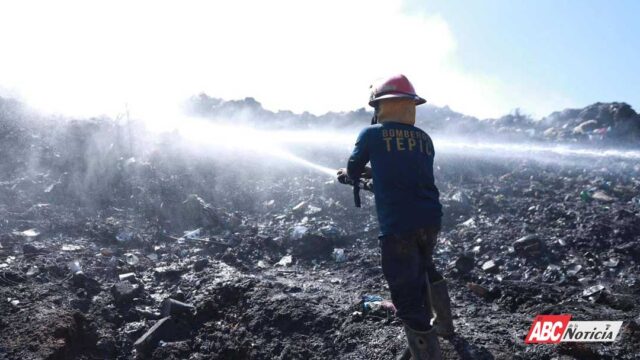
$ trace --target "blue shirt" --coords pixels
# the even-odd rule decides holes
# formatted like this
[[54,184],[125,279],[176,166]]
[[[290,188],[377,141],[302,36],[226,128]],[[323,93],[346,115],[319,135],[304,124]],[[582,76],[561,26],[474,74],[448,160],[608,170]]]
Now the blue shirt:
[[381,236],[405,233],[432,225],[440,226],[443,209],[439,201],[439,191],[435,185],[433,172],[434,148],[430,137],[423,131],[415,126],[393,122],[386,122],[367,127],[361,131],[349,160],[347,168],[348,176],[353,179],[359,179],[367,162],[371,161],[374,193]]

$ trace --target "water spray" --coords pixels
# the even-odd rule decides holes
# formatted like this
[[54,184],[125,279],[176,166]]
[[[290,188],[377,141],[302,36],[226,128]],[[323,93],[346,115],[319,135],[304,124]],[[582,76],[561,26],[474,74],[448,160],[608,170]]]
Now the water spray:
[[293,163],[304,166],[311,169],[316,170],[324,174],[332,176],[336,176],[337,170],[332,168],[326,167],[312,162],[301,157],[295,155],[290,152],[283,149],[277,148],[273,148],[269,150],[270,154],[277,157],[281,159],[287,160]]
[[[200,148],[215,150],[226,149],[233,153],[248,152],[255,156],[264,156],[280,159],[321,173],[332,177],[336,176],[336,170],[341,164],[337,164],[335,168],[322,165],[294,153],[295,147],[319,148],[325,151],[339,151],[344,154],[345,163],[357,136],[358,129],[332,130],[276,130],[258,129],[247,126],[219,123],[208,120],[189,118],[183,118],[174,127],[187,140]],[[475,140],[434,136],[434,143],[438,153],[470,156],[477,155],[489,158],[530,158],[538,160],[547,156],[590,159],[597,158],[617,158],[627,160],[640,160],[640,151],[634,150],[606,149],[596,149],[558,144],[482,142]]]

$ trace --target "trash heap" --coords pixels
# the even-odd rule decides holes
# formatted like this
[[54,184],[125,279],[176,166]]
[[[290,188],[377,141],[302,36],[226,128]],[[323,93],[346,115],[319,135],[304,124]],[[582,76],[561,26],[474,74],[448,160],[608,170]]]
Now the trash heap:
[[[387,359],[405,350],[400,326],[380,267],[376,217],[372,195],[363,193],[363,209],[354,209],[351,190],[323,175],[299,167],[262,167],[255,163],[189,153],[178,134],[155,140],[141,135],[130,142],[126,135],[132,126],[99,119],[56,123],[21,122],[19,114],[2,127],[2,154],[0,189],[0,357],[17,358],[287,359],[292,358]],[[446,358],[500,359],[599,358],[634,359],[640,346],[639,272],[640,250],[640,165],[630,160],[601,158],[584,162],[566,158],[554,162],[503,158],[468,158],[442,154],[437,157],[436,177],[445,214],[436,254],[437,265],[449,280],[458,339],[441,341]],[[616,343],[527,347],[523,340],[536,314],[571,314],[574,320],[623,320],[623,328]],[[347,155],[337,151],[320,155],[342,165]]]

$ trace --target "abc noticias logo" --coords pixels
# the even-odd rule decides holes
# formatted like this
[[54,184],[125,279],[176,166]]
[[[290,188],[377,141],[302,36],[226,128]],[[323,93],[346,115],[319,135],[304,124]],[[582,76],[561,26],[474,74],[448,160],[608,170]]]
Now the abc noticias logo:
[[525,344],[556,344],[562,342],[614,342],[619,332],[622,325],[622,321],[570,321],[571,315],[565,314],[560,315],[537,315],[534,320],[530,329],[525,339]]

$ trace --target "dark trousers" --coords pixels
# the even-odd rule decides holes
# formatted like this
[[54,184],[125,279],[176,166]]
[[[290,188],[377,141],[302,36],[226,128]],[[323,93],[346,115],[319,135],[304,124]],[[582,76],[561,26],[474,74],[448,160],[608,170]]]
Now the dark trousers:
[[432,283],[443,279],[442,275],[436,270],[433,260],[433,254],[440,226],[423,228],[407,234],[384,236],[380,238],[382,269],[390,289],[392,300],[397,310],[396,315],[409,327],[418,331],[426,331],[430,329],[431,305],[428,293],[427,282]]

